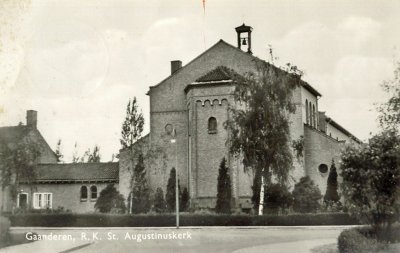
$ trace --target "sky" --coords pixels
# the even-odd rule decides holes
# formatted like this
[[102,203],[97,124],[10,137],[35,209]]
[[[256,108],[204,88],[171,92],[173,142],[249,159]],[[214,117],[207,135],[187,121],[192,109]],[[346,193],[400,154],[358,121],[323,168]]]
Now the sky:
[[202,0],[34,0],[0,0],[0,126],[12,126],[25,121],[26,109],[38,110],[38,128],[52,148],[56,147],[57,139],[61,139],[65,163],[71,160],[75,142],[80,154],[98,144],[104,162],[111,160],[112,154],[118,153],[121,128],[128,100],[135,96],[145,117],[145,133],[149,128],[149,98],[146,94],[149,87],[158,83],[170,74],[170,60],[182,60],[184,65],[221,39],[236,46],[236,34],[234,28],[244,23],[253,27],[252,40],[254,55],[268,60],[268,46],[272,47],[276,65],[282,66],[289,62],[305,72],[303,78],[322,94],[318,107],[360,139],[365,140],[372,134],[378,131],[375,104],[386,100],[380,84],[393,77],[394,61],[399,60],[400,34],[400,0],[386,1],[273,0],[205,0],[205,9]]

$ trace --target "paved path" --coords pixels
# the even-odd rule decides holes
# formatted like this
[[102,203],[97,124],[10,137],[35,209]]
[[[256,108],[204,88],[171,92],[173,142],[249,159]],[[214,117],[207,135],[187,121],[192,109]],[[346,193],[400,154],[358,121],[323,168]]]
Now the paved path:
[[178,230],[174,228],[71,228],[60,229],[47,228],[13,228],[11,233],[22,233],[28,231],[32,231],[42,235],[44,234],[67,235],[73,237],[75,241],[42,241],[14,246],[0,250],[0,253],[31,252],[55,252],[97,253],[105,252],[109,253],[116,252],[186,252],[227,253],[266,252],[270,253],[279,252],[294,252],[298,253],[307,252],[311,249],[321,245],[334,243],[341,231],[348,227],[342,226],[333,227],[327,226],[319,227],[200,227],[182,228]]

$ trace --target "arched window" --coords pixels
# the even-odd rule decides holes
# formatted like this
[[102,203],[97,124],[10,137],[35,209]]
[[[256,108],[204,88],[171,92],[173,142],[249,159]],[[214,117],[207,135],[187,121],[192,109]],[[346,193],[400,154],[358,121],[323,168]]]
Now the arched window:
[[88,190],[86,186],[82,186],[80,190],[80,195],[81,201],[86,201],[88,196]]
[[96,200],[97,198],[97,187],[94,185],[90,187],[91,195],[91,200]]
[[313,122],[312,121],[312,105],[310,100],[309,105],[309,120],[311,127],[312,125]]
[[313,126],[316,127],[316,118],[315,105],[313,105],[312,112],[312,114]]
[[307,98],[305,103],[306,111],[306,124],[309,124],[309,110],[308,106],[308,102]]
[[210,117],[208,121],[208,132],[209,134],[213,134],[217,133],[217,122],[216,118],[212,117]]

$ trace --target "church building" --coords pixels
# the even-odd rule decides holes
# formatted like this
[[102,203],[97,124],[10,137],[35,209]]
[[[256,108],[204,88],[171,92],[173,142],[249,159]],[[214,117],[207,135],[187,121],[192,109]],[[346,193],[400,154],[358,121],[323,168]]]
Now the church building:
[[[256,73],[258,63],[263,61],[252,54],[252,27],[243,25],[236,28],[237,38],[236,47],[221,40],[184,66],[180,60],[171,61],[171,74],[159,83],[150,87],[147,94],[150,99],[150,133],[139,141],[141,146],[148,150],[157,150],[163,154],[151,158],[147,165],[149,180],[154,191],[159,186],[165,191],[171,168],[177,168],[181,189],[186,187],[190,193],[191,205],[202,208],[215,208],[218,171],[221,160],[225,157],[230,170],[234,205],[239,208],[251,208],[251,202],[253,178],[250,172],[244,172],[243,164],[229,153],[227,143],[229,132],[224,128],[224,124],[230,117],[229,108],[235,105],[234,100],[231,70],[241,75],[251,72]],[[322,193],[326,191],[326,182],[332,160],[338,161],[342,144],[360,141],[323,112],[319,111],[318,102],[322,95],[308,83],[303,81],[293,92],[293,102],[296,107],[295,113],[290,115],[290,133],[292,141],[302,140],[304,152],[302,157],[294,159],[294,169],[291,174],[291,186],[303,176],[309,176],[319,186]],[[134,164],[130,150],[121,150],[119,182],[120,191],[125,197],[129,195],[129,178],[127,174]],[[266,64],[271,68],[277,68],[270,64]],[[289,73],[279,69],[284,75]]]

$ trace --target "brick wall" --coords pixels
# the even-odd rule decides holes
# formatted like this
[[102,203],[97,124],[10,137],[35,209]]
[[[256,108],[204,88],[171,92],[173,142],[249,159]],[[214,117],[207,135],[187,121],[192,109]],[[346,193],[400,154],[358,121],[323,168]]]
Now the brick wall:
[[[55,209],[62,207],[66,210],[68,209],[73,212],[80,213],[94,212],[95,199],[90,199],[90,187],[94,184],[97,188],[97,197],[100,193],[107,185],[107,183],[76,183],[74,184],[37,184],[33,185],[32,189],[27,185],[20,185],[21,192],[28,193],[28,205],[32,208],[33,193],[52,193],[52,208]],[[81,201],[80,196],[80,190],[83,185],[87,186],[88,190],[88,199],[85,201]]]
[[[340,153],[342,148],[344,144],[343,142],[339,142],[332,138],[319,131],[308,126],[305,126],[305,162],[306,172],[309,177],[318,185],[320,189],[322,194],[324,195],[326,191],[326,185],[330,167],[333,159],[334,159],[335,163],[339,165],[340,157]],[[328,172],[322,174],[318,169],[321,164],[326,164],[328,167]],[[340,167],[336,166],[339,174],[339,168]]]

